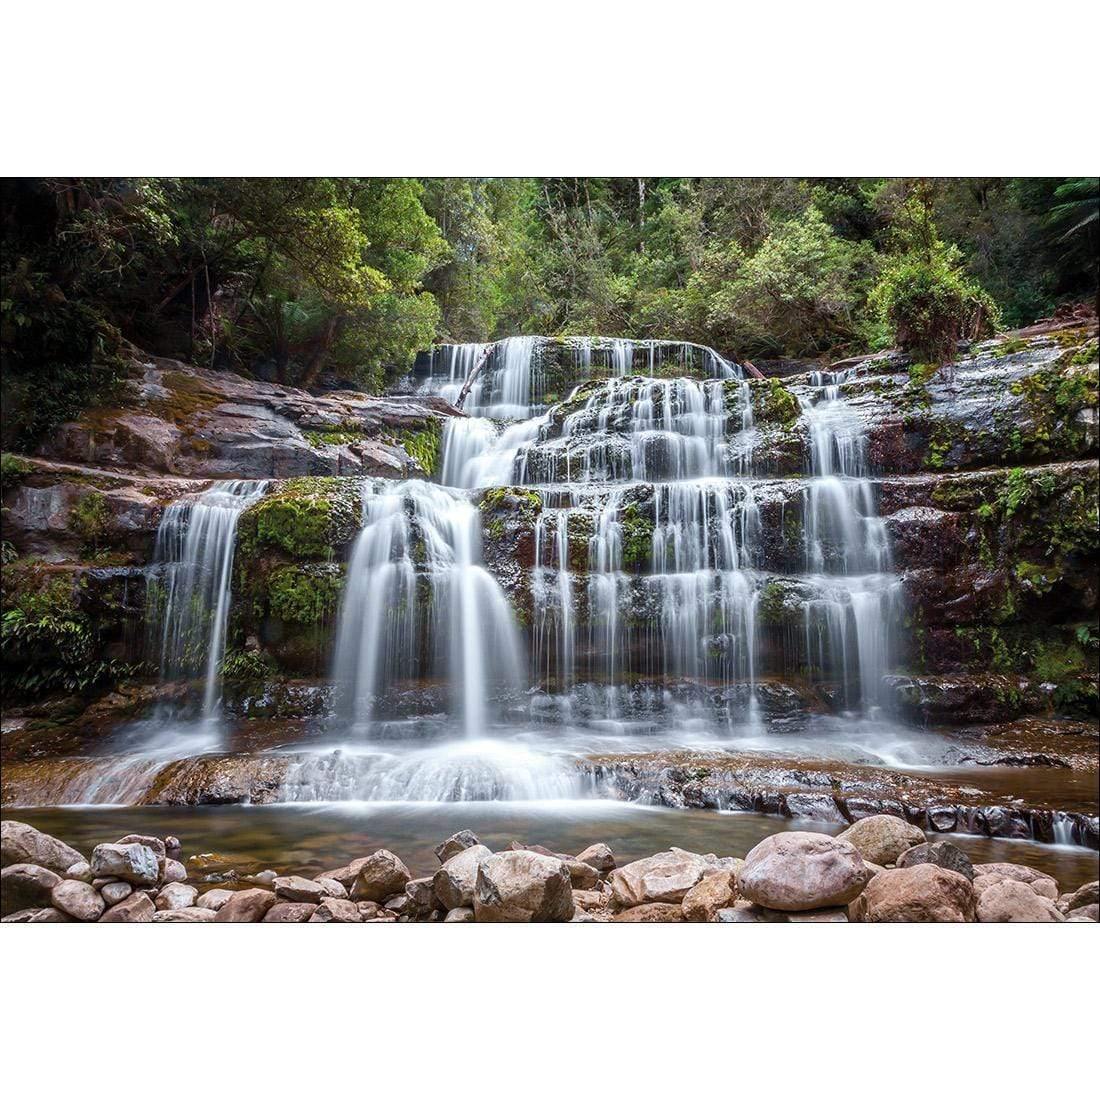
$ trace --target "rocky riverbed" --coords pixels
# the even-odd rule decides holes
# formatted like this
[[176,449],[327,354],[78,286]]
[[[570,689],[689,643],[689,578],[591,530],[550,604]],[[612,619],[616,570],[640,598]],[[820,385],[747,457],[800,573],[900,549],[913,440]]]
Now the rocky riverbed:
[[1096,923],[1100,912],[1097,880],[1063,891],[1055,878],[1020,862],[974,862],[952,842],[928,839],[919,828],[897,816],[880,814],[860,819],[836,836],[794,830],[767,835],[741,858],[697,853],[676,847],[623,863],[608,844],[596,842],[574,855],[514,841],[495,853],[467,828],[435,846],[436,870],[416,878],[398,854],[384,847],[309,877],[268,867],[242,873],[231,861],[210,852],[185,855],[177,838],[132,834],[95,845],[87,855],[26,823],[8,820],[0,824],[1,897],[4,923],[402,923],[519,922],[626,923],[887,922]]

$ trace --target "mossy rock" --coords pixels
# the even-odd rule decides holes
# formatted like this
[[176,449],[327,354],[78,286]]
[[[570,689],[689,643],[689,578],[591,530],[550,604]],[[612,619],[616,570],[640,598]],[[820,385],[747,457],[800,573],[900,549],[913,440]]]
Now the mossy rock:
[[801,414],[801,407],[797,398],[779,379],[774,377],[766,379],[754,379],[749,382],[754,421],[759,424],[780,425],[788,428],[795,423]]
[[353,539],[359,528],[361,512],[357,484],[342,478],[300,478],[286,482],[275,491],[265,496],[242,515],[238,528],[239,555],[247,559],[269,548],[278,550],[291,558],[299,560],[330,560]]

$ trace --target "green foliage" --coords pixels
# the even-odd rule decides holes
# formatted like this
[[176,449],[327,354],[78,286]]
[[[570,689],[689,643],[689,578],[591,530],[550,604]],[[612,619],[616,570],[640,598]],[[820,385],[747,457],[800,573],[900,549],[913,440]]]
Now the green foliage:
[[977,282],[963,272],[961,250],[941,240],[932,219],[931,197],[926,188],[917,187],[896,214],[894,236],[899,251],[887,260],[868,302],[891,332],[894,344],[923,362],[940,363],[953,359],[960,339],[974,339],[996,327],[1000,320],[997,306]]
[[4,610],[0,622],[0,651],[5,669],[3,694],[5,698],[33,698],[58,690],[70,693],[85,693],[98,686],[113,682],[132,671],[129,666],[117,661],[106,661],[101,658],[94,624],[77,608],[72,583],[68,578],[41,576],[29,571],[5,575]]
[[644,514],[637,502],[632,501],[622,510],[620,522],[623,567],[629,571],[638,572],[644,571],[648,566],[652,556],[654,531],[654,522]]
[[756,422],[763,424],[777,424],[788,427],[794,424],[801,414],[801,408],[795,395],[788,390],[779,379],[774,377],[766,380],[755,380],[751,381],[753,415]]
[[19,484],[31,469],[30,465],[24,460],[18,456],[4,451],[0,456],[0,493],[5,492]]
[[111,515],[110,510],[103,495],[97,492],[89,492],[81,497],[73,507],[69,517],[69,527],[82,541],[87,550],[94,552],[98,550],[109,534]]
[[227,650],[220,667],[220,674],[225,681],[231,683],[249,683],[269,680],[277,675],[278,669],[273,659],[266,652],[251,650]]
[[403,433],[399,440],[406,452],[429,478],[436,472],[441,454],[442,444],[442,427],[440,421],[433,421],[424,429],[417,431],[410,430]]

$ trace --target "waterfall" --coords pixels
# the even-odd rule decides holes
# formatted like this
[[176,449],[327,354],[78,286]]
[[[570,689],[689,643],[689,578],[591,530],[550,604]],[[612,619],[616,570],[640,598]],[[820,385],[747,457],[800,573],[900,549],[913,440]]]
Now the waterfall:
[[153,565],[149,577],[148,602],[153,611],[149,618],[151,648],[158,653],[162,680],[187,679],[203,675],[202,717],[207,720],[217,719],[221,700],[220,668],[225,650],[237,524],[242,513],[265,493],[266,481],[225,481],[212,486],[196,498],[174,502],[165,509],[156,536]]
[[804,504],[804,545],[807,571],[819,581],[819,593],[808,602],[806,614],[807,651],[816,655],[816,666],[841,679],[846,703],[869,711],[881,703],[883,677],[890,665],[894,643],[893,625],[900,613],[901,583],[893,573],[887,532],[879,515],[869,475],[866,434],[840,389],[850,374],[814,372],[809,376],[814,397],[803,400],[803,414],[809,430],[810,466]]
[[480,514],[461,492],[421,481],[364,483],[363,527],[354,544],[338,620],[334,672],[340,718],[358,731],[369,731],[388,694],[417,679],[445,678],[450,687],[452,711],[469,737],[483,735],[491,716],[491,696],[514,696],[523,686],[522,644],[503,590],[481,564]]

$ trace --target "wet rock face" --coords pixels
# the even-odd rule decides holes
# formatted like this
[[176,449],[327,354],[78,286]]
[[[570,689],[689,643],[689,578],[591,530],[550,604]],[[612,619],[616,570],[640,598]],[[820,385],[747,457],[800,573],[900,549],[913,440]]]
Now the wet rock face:
[[130,405],[120,409],[92,411],[79,421],[63,425],[42,447],[43,457],[99,467],[167,473],[202,478],[282,478],[316,475],[361,475],[391,477],[433,474],[424,464],[434,449],[423,445],[428,436],[438,437],[440,423],[455,411],[440,399],[403,397],[377,398],[345,391],[318,398],[299,390],[159,359],[135,365]]

